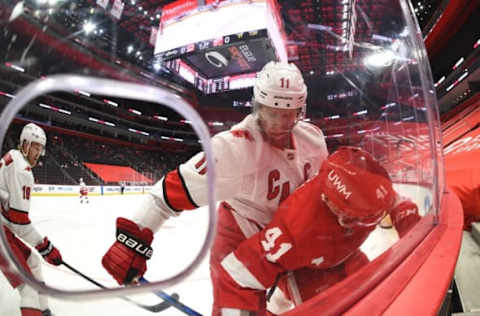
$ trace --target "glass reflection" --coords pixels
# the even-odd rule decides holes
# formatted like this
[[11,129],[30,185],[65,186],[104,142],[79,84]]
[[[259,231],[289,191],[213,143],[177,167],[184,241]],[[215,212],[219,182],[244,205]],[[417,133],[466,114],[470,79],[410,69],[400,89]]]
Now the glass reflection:
[[[438,212],[438,193],[443,187],[442,166],[436,159],[439,155],[439,122],[432,82],[418,28],[404,0],[312,1],[163,1],[113,1],[47,2],[26,1],[13,4],[2,2],[8,13],[2,18],[5,47],[0,85],[2,107],[30,81],[54,74],[73,73],[166,87],[189,102],[208,125],[213,141],[217,175],[218,227],[210,259],[191,279],[200,291],[189,290],[188,281],[168,289],[186,294],[184,299],[206,315],[231,308],[262,313],[268,308],[275,313],[290,309],[341,281],[383,253],[415,227],[421,217]],[[58,235],[53,244],[69,256],[69,263],[84,262],[79,269],[111,288],[131,284],[142,275],[153,282],[179,271],[193,256],[200,238],[205,235],[206,212],[202,208],[207,203],[204,154],[190,123],[175,112],[149,103],[92,95],[80,89],[74,93],[54,93],[28,104],[10,125],[1,154],[16,146],[20,129],[26,122],[38,122],[48,132],[47,154],[33,171],[37,181],[32,202],[32,217],[42,229]],[[336,165],[351,166],[362,176],[352,180],[328,168],[331,157]],[[79,231],[93,239],[86,243],[61,237],[57,226]],[[66,290],[95,289],[94,285],[77,278]],[[63,269],[52,271],[44,276],[47,284],[71,273]],[[42,197],[62,187],[71,197]],[[91,250],[85,262],[73,249]],[[371,175],[384,181],[367,187]],[[362,195],[362,201],[350,202],[349,196]],[[74,207],[63,207],[66,200],[76,200]],[[80,193],[80,177],[85,183],[84,198]],[[368,166],[354,162],[369,160]],[[144,256],[152,248],[152,257]]]

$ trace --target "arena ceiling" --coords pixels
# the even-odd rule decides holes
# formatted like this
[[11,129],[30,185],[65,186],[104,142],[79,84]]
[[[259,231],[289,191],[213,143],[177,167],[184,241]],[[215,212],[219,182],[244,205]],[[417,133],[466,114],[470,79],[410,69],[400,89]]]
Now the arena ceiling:
[[[171,0],[126,0],[119,20],[108,14],[113,2],[112,0],[104,10],[95,0],[65,1],[58,0],[25,0],[24,5],[24,17],[41,27],[48,26],[60,36],[63,41],[73,40],[100,57],[109,57],[114,63],[116,58],[124,60],[150,72],[157,73],[153,66],[153,46],[149,44],[152,27],[157,27],[162,13],[162,7],[174,1]],[[398,8],[393,5],[396,1],[384,0],[279,0],[280,14],[284,21],[285,30],[288,42],[298,44],[298,60],[294,61],[305,74],[325,73],[333,65],[340,68],[345,63],[345,52],[338,47],[339,38],[334,35],[355,31],[356,41],[361,42],[363,37],[371,37],[373,32],[380,30],[385,34],[389,32],[398,32]],[[419,0],[412,3],[417,14],[420,25],[424,27],[429,19],[442,4],[441,0]],[[322,32],[315,29],[316,24],[330,27],[331,32]],[[3,0],[4,12],[14,7],[11,2]],[[92,31],[86,32],[84,28],[91,21],[94,26]],[[357,21],[354,31],[351,25],[352,21]],[[355,4],[356,10],[348,9]],[[159,72],[159,76],[165,75]]]
[[[154,48],[149,42],[152,27],[158,27],[163,8],[173,0],[125,0],[123,10],[119,18],[113,18],[111,12],[114,1],[88,0],[71,1],[53,0],[28,0],[15,2],[0,0],[0,16],[5,27],[2,33],[3,42],[8,44],[3,51],[3,62],[19,61],[26,71],[17,78],[8,78],[8,83],[18,87],[35,78],[59,72],[72,72],[84,74],[94,74],[100,72],[104,75],[116,77],[125,75],[128,80],[131,76],[144,82],[168,85],[187,95],[195,91],[196,97],[201,99],[205,97],[185,81],[163,68],[157,69],[155,65]],[[378,33],[384,35],[402,32],[398,14],[397,0],[279,0],[278,4],[288,43],[298,46],[297,57],[293,60],[305,75],[307,82],[316,81],[332,73],[347,73],[361,62],[354,61],[364,57],[362,47],[357,47],[353,56],[347,54],[348,46],[341,45],[342,39],[354,35],[356,42],[360,43]],[[412,4],[421,27],[429,27],[428,21],[440,11],[447,1],[435,0],[419,0]],[[231,104],[233,99],[240,99],[246,94],[239,91],[208,97],[216,101],[209,104]],[[325,104],[322,115],[337,113],[341,100]],[[322,88],[311,91],[312,99],[326,99]],[[353,78],[358,84],[367,85],[372,78]],[[329,85],[342,87],[331,80]],[[59,61],[59,54],[68,57]],[[21,6],[22,10],[19,14],[15,12]],[[352,113],[358,109],[346,109]],[[101,2],[106,3],[105,7],[100,6]]]

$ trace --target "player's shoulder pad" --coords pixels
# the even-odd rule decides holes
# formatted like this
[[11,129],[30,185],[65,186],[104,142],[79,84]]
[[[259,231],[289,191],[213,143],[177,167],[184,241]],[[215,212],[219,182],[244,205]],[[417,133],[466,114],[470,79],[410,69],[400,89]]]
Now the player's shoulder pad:
[[225,146],[233,148],[243,148],[245,149],[249,147],[255,148],[260,141],[261,143],[261,136],[259,132],[251,129],[240,126],[235,126],[231,129],[217,134],[212,138],[212,143],[214,147],[219,146]]
[[256,129],[258,128],[255,118],[249,114],[245,119],[238,123],[233,126],[230,130],[222,132],[215,136],[223,137],[229,140],[239,144],[243,143],[250,144],[250,145],[258,141],[261,136],[260,131]]
[[20,152],[19,150],[13,149],[9,151],[2,157],[2,159],[3,163],[7,166],[12,166],[19,165],[21,168],[20,164],[23,165],[27,165],[27,164],[23,156]]
[[300,121],[295,128],[294,132],[298,140],[302,141],[302,139],[305,144],[309,144],[313,147],[322,148],[326,148],[326,144],[324,135],[320,128],[308,122]]
[[[248,170],[252,171],[257,153],[256,153],[261,144],[257,136],[248,129],[234,129],[217,134],[212,139],[213,154],[215,158],[217,171],[218,173],[225,172],[229,174],[234,174],[243,173],[244,170]],[[239,162],[241,162],[241,169],[239,166]]]

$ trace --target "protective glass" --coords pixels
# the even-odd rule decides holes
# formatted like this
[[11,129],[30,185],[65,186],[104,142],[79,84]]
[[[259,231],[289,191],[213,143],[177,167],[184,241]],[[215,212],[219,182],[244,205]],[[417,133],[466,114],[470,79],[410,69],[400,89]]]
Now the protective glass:
[[[7,240],[4,230],[0,234],[7,270],[23,278],[34,289],[52,297],[50,307],[54,313],[77,316],[76,300],[87,299],[90,307],[120,316],[152,312],[127,301],[148,305],[160,303],[154,290],[180,294],[180,302],[207,316],[213,309],[213,293],[226,293],[220,283],[233,280],[263,294],[274,285],[274,279],[262,279],[273,272],[256,270],[278,261],[295,271],[298,257],[320,271],[297,277],[298,292],[287,290],[289,282],[280,281],[268,305],[273,314],[289,310],[349,278],[340,270],[332,277],[321,274],[341,268],[351,258],[367,258],[358,265],[367,265],[408,238],[400,238],[396,227],[386,230],[377,225],[379,217],[362,220],[362,236],[345,248],[340,245],[352,234],[324,211],[320,187],[315,187],[315,176],[326,157],[342,145],[357,146],[369,152],[388,171],[397,193],[417,205],[421,223],[414,222],[409,227],[419,240],[432,230],[439,217],[444,182],[439,115],[435,90],[421,33],[411,4],[405,0],[327,0],[318,1],[258,0],[152,1],[147,0],[19,1],[0,1],[1,42],[0,95],[2,157],[17,146],[19,129],[30,121],[39,124],[47,134],[46,154],[33,170],[35,184],[28,193],[31,197],[30,218],[33,225],[57,247],[66,263],[95,282],[91,282],[65,265],[53,266],[40,258],[45,284],[25,271]],[[156,189],[158,197],[168,193],[172,200],[153,199],[151,204],[174,213],[153,235],[153,253],[144,276],[152,283],[121,287],[102,266],[102,257],[116,240],[116,218],[132,219],[156,184],[172,188],[172,194]],[[256,116],[251,114],[253,89],[257,73],[271,60],[295,63],[302,73],[307,89],[307,105],[288,137],[281,137],[274,147],[266,142]],[[0,307],[17,295],[5,279],[0,279]],[[276,300],[281,290],[291,296],[283,306]],[[237,274],[227,267],[233,262],[246,271]],[[161,220],[160,212],[147,213],[153,223]],[[288,74],[275,83],[287,90]],[[254,255],[243,259],[241,249],[251,249]],[[12,306],[0,316],[17,313],[17,306]],[[294,243],[305,232],[313,238]],[[319,249],[331,249],[327,257],[318,253]],[[338,181],[338,191],[351,192]],[[0,192],[2,199],[9,200],[8,192]],[[323,314],[323,310],[312,310],[309,315]],[[351,299],[346,295],[330,302]],[[86,181],[85,187],[79,185],[80,176]],[[254,278],[242,279],[256,271]],[[387,264],[378,263],[378,272]],[[0,215],[3,225],[8,220]]]

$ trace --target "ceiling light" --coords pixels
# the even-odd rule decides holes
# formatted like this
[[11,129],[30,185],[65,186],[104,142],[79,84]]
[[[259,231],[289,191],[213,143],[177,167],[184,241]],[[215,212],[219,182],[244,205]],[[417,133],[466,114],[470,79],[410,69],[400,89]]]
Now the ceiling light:
[[11,22],[13,21],[21,15],[23,14],[24,10],[24,6],[23,1],[21,1],[17,3],[13,9],[11,14],[9,18],[9,22]]
[[458,68],[458,66],[462,64],[464,60],[464,59],[462,56],[454,65],[452,68],[452,70],[454,70]]
[[480,39],[478,40],[477,40],[473,47],[475,49],[480,46]]
[[90,21],[86,21],[83,26],[83,28],[84,32],[88,35],[91,31],[95,30],[96,26],[95,24]]
[[372,54],[364,58],[364,64],[369,66],[378,67],[385,67],[391,65],[393,60],[395,56],[393,52],[389,50],[379,50],[379,51]]
[[161,68],[161,64],[157,62],[153,63],[153,68],[155,71],[159,71]]

